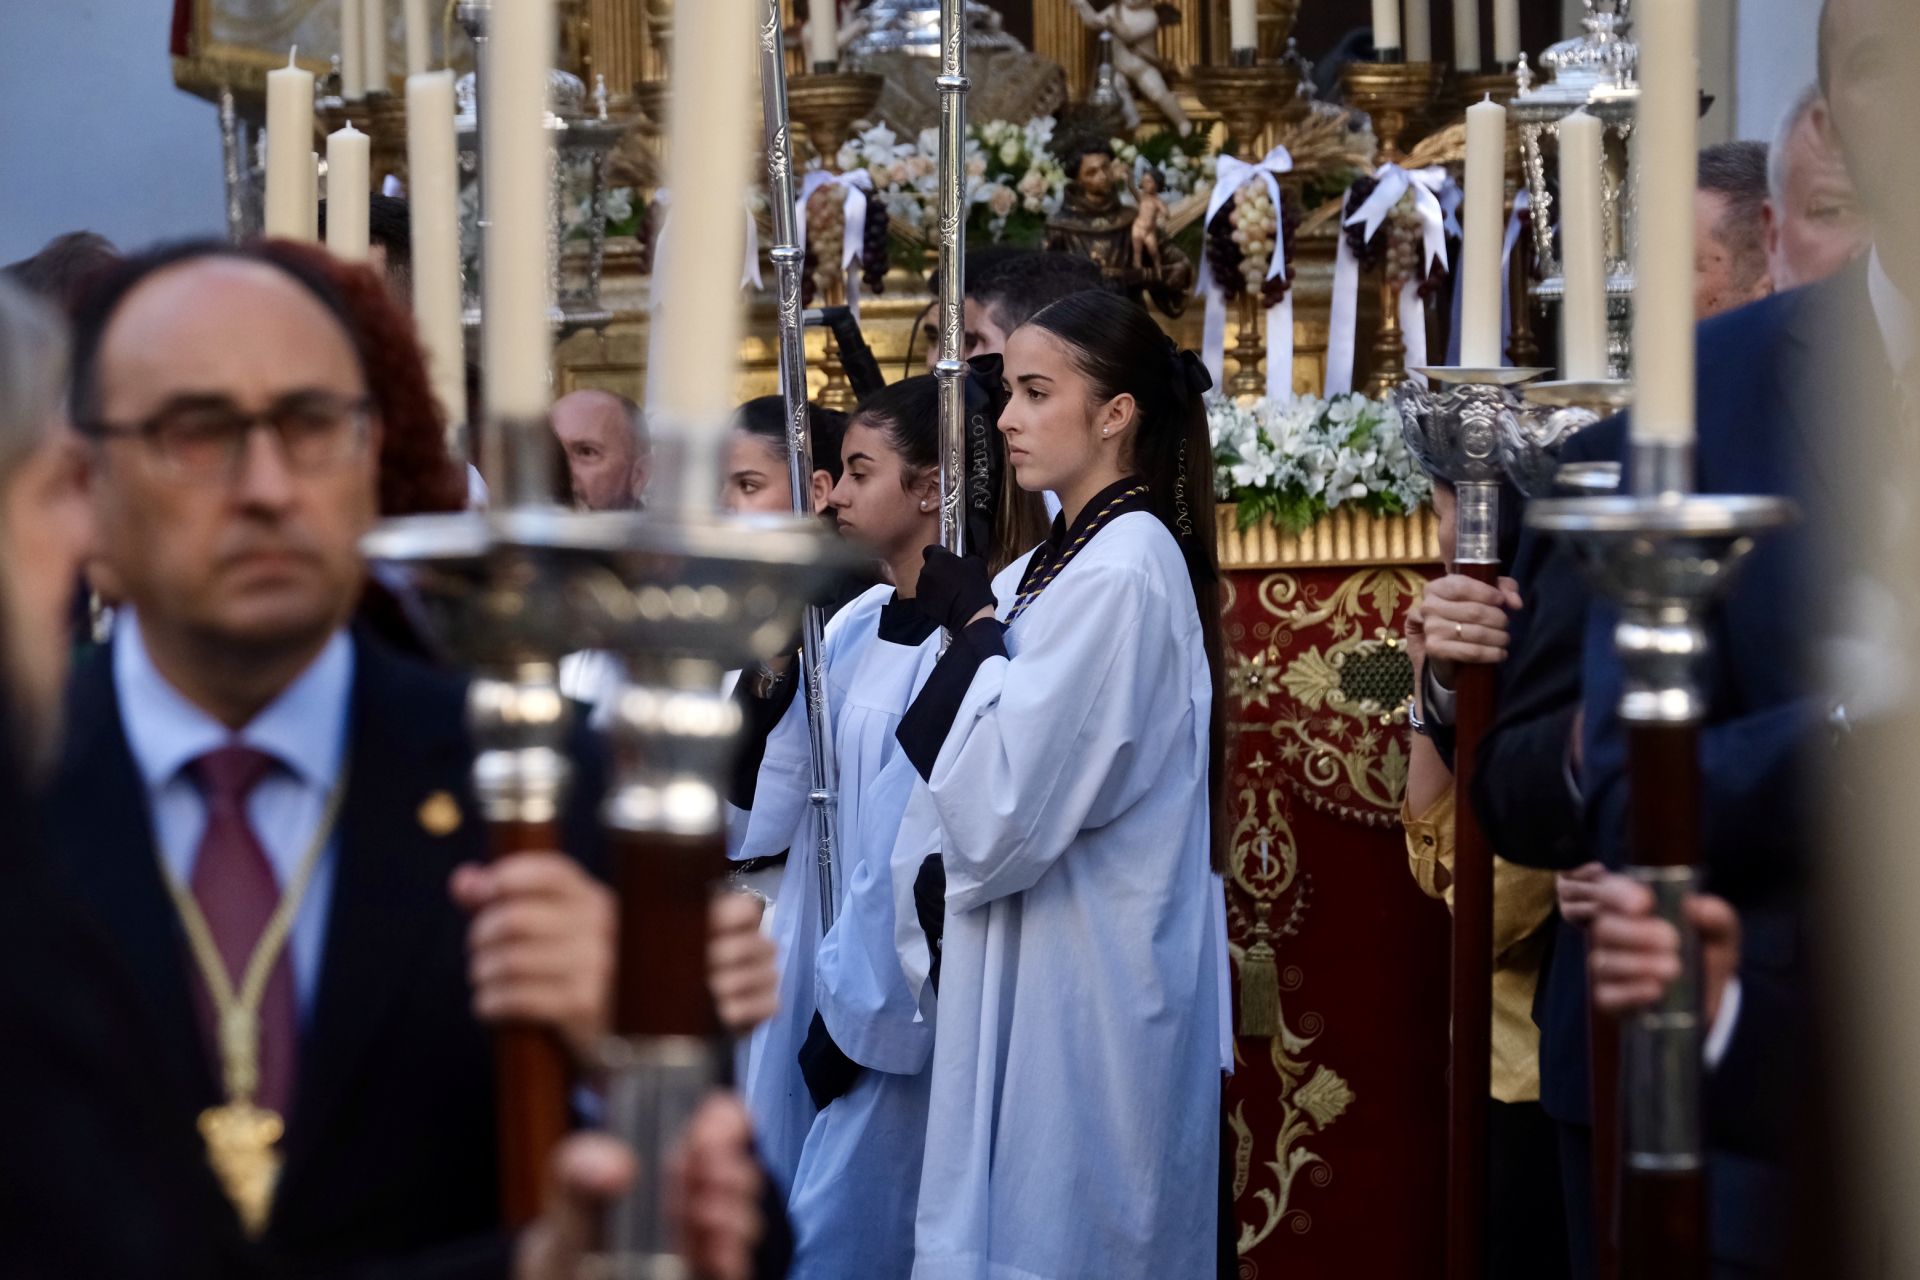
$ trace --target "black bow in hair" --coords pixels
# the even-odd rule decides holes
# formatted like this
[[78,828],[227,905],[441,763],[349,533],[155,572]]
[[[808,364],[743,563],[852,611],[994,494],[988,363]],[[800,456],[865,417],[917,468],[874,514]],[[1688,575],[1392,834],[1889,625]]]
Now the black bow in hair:
[[1198,353],[1190,349],[1181,348],[1170,343],[1170,357],[1176,382],[1187,396],[1200,396],[1211,390],[1214,384],[1211,373]]

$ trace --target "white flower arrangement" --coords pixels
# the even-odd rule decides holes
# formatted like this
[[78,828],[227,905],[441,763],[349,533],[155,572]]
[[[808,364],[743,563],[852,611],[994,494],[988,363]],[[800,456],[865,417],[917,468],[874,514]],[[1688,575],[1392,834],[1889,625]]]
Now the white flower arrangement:
[[[1068,177],[1050,149],[1054,128],[1052,117],[1040,117],[1023,123],[995,120],[970,125],[966,142],[966,163],[970,229],[995,241],[1010,239],[1038,244],[1046,219],[1060,208]],[[901,228],[925,229],[938,222],[938,129],[926,129],[912,142],[903,141],[886,125],[876,125],[846,142],[835,160],[842,172],[864,167],[873,179],[876,193]]]
[[1430,499],[1431,483],[1405,445],[1397,412],[1389,405],[1354,392],[1327,400],[1305,395],[1286,401],[1256,400],[1246,404],[1215,392],[1207,398],[1217,498],[1236,503],[1242,529],[1264,520],[1296,533],[1342,505],[1354,504],[1374,515],[1408,514]]
[[[1175,135],[1165,135],[1166,141],[1156,135],[1149,150],[1162,153],[1157,155],[1143,154],[1142,147],[1128,139],[1114,138],[1111,142],[1116,161],[1125,168],[1131,185],[1136,187],[1142,175],[1150,170],[1157,170],[1163,181],[1161,195],[1170,202],[1210,189],[1216,179],[1217,157],[1204,151],[1194,152],[1191,144]],[[1130,192],[1125,199],[1132,200]]]

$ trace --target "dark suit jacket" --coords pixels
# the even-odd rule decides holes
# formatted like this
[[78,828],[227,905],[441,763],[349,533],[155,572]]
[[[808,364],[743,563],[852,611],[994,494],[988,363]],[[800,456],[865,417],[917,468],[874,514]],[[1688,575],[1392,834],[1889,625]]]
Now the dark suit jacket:
[[[360,635],[350,713],[348,789],[339,827],[335,885],[318,990],[303,1036],[297,1090],[283,1147],[286,1161],[265,1245],[287,1270],[339,1273],[437,1251],[454,1275],[503,1272],[507,1249],[498,1222],[492,1058],[488,1033],[472,1016],[466,969],[466,919],[447,894],[451,871],[488,853],[468,779],[473,752],[465,728],[463,679],[394,655]],[[188,953],[161,876],[142,786],[126,740],[104,649],[77,671],[69,704],[70,741],[46,804],[50,872],[106,946],[142,1016],[148,1052],[129,1066],[176,1133],[221,1098],[194,1019]],[[565,838],[570,851],[593,850],[601,777],[589,754]],[[423,801],[441,791],[454,797],[464,820],[449,835],[430,834],[418,816]],[[179,1175],[212,1186],[203,1162]]]
[[[1706,1136],[1712,1163],[1715,1256],[1763,1267],[1778,1266],[1788,1190],[1784,1172],[1807,1082],[1799,1059],[1807,969],[1802,937],[1804,879],[1818,838],[1810,790],[1832,741],[1810,673],[1809,641],[1835,609],[1830,590],[1842,579],[1827,539],[1850,526],[1847,498],[1873,489],[1842,457],[1887,418],[1882,391],[1892,380],[1884,356],[1872,343],[1864,268],[1857,267],[1823,284],[1767,299],[1699,327],[1696,486],[1703,493],[1784,495],[1802,506],[1802,524],[1762,539],[1710,623],[1711,653],[1703,673],[1711,707],[1701,735],[1702,849],[1706,889],[1730,899],[1743,918],[1742,983],[1751,997],[1728,1053],[1707,1084]],[[1562,837],[1558,799],[1482,796],[1482,812],[1494,823],[1525,803],[1532,805],[1532,831],[1553,837],[1499,849],[1506,856],[1569,867],[1592,855],[1615,867],[1626,862],[1627,744],[1617,708],[1623,676],[1613,645],[1614,610],[1595,600],[1589,609],[1567,613],[1550,636],[1530,635],[1522,647],[1564,656],[1575,627],[1584,626],[1580,695],[1584,704],[1584,831]],[[1558,1120],[1586,1123],[1589,1087],[1584,949],[1576,932],[1563,926],[1539,1003],[1543,1104]],[[1615,419],[1576,441],[1569,459],[1624,458],[1627,426]],[[1538,668],[1529,679],[1538,702],[1551,704],[1557,676]],[[1562,552],[1554,580],[1571,582],[1571,559]]]

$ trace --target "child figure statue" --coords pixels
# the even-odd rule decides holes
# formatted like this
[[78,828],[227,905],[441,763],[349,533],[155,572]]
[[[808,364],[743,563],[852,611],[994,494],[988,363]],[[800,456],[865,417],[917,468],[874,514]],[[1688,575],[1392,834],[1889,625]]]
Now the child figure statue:
[[1142,271],[1156,270],[1161,264],[1160,247],[1169,214],[1168,206],[1161,197],[1161,176],[1156,169],[1146,168],[1135,184],[1137,211],[1131,231],[1134,265]]

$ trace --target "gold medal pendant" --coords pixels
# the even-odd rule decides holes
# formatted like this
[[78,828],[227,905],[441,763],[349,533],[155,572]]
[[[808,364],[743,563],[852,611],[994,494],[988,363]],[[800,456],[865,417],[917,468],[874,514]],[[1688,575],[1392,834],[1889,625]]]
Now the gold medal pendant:
[[265,1232],[283,1159],[275,1146],[284,1133],[283,1119],[275,1112],[244,1102],[234,1102],[202,1111],[197,1123],[207,1147],[209,1162],[236,1209],[248,1237],[257,1239]]

